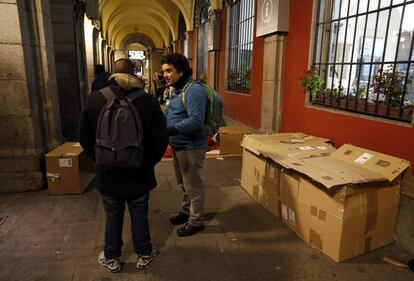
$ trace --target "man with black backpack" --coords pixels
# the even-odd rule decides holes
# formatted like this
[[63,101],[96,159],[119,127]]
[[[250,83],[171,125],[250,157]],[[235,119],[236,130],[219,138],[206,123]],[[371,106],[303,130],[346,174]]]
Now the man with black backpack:
[[198,83],[194,83],[191,77],[192,70],[186,57],[177,53],[171,53],[162,57],[161,61],[167,86],[173,87],[167,107],[164,113],[166,117],[168,130],[170,135],[169,142],[173,150],[174,167],[177,181],[183,192],[182,204],[181,209],[178,213],[170,218],[171,224],[175,225],[186,224],[177,230],[177,235],[182,237],[192,235],[204,229],[203,217],[204,205],[204,187],[202,175],[205,155],[207,148],[207,136],[205,130],[205,119],[207,111],[208,97],[202,86]]
[[105,232],[105,242],[103,250],[99,255],[98,262],[113,272],[118,272],[123,268],[119,260],[123,244],[122,233],[125,205],[127,203],[131,219],[131,228],[133,245],[137,256],[137,268],[142,270],[158,252],[152,246],[150,236],[148,220],[148,208],[149,192],[157,185],[154,172],[154,167],[161,159],[168,143],[168,134],[164,117],[160,108],[153,96],[148,94],[143,89],[145,83],[133,74],[134,66],[129,59],[120,59],[114,63],[114,73],[107,82],[104,88],[89,95],[82,110],[80,125],[80,143],[89,157],[96,161],[96,181],[98,190],[101,194],[106,217]]

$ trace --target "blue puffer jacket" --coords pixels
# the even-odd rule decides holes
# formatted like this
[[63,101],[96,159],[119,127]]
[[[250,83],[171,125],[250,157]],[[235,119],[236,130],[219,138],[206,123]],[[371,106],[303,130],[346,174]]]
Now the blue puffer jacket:
[[194,83],[186,90],[185,97],[185,106],[182,101],[182,90],[187,82],[192,81],[190,76],[185,82],[183,88],[175,88],[172,93],[169,103],[165,112],[167,127],[170,133],[169,142],[174,149],[198,149],[207,148],[207,137],[204,128],[206,112],[208,100],[207,95],[200,84]]

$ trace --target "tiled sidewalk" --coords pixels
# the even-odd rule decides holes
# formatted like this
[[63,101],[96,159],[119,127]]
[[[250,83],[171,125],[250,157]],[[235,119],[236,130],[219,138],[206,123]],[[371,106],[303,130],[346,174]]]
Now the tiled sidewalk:
[[175,235],[175,228],[169,224],[168,216],[179,209],[180,193],[176,185],[171,161],[162,162],[157,167],[159,187],[151,193],[150,210],[150,219],[153,242],[161,251],[147,269],[139,272],[135,267],[136,257],[132,250],[129,230],[130,226],[127,215],[124,227],[124,250],[122,258],[126,265],[120,273],[112,274],[97,263],[97,256],[103,245],[104,215],[98,193],[90,187],[83,195],[69,196],[49,196],[46,191],[0,195],[0,217],[8,216],[0,226],[0,281],[70,281],[161,280],[170,281],[261,280],[343,280],[414,280],[414,273],[406,269],[387,264],[382,261],[383,255],[405,260],[407,256],[392,245],[339,264],[297,238],[294,233],[251,199],[239,186],[241,157],[228,157],[223,160],[211,159],[206,160],[205,178],[206,188],[206,230],[192,237],[180,238]]

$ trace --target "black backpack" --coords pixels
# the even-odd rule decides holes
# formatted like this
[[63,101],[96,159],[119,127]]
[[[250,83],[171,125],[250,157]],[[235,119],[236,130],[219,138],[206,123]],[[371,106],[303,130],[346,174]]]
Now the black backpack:
[[99,116],[97,126],[95,151],[96,155],[96,164],[112,167],[137,168],[141,166],[144,150],[144,140],[142,120],[138,112],[132,102],[139,97],[146,94],[142,89],[135,90],[122,97],[118,97],[109,87],[99,90],[107,100],[106,104],[102,109]]

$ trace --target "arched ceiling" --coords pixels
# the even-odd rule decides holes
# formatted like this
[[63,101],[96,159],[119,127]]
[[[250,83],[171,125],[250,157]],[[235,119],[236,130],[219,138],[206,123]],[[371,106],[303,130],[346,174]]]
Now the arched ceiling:
[[[196,0],[98,0],[87,0],[87,3],[93,2],[95,6],[99,8],[99,14],[101,26],[101,35],[105,38],[112,49],[126,49],[125,41],[132,45],[131,38],[135,38],[133,34],[140,34],[150,39],[152,46],[145,46],[155,48],[163,48],[171,44],[171,40],[174,41],[178,39],[178,24],[180,12],[182,14],[186,24],[187,31],[193,30],[193,13]],[[221,0],[211,0],[211,9],[221,9]],[[146,43],[135,41],[143,45]]]

